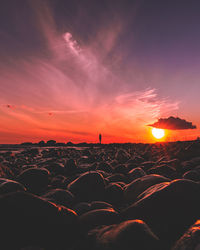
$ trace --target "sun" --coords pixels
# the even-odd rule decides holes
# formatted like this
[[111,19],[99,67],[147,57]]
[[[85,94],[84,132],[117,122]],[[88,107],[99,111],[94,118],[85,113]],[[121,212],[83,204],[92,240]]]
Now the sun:
[[153,136],[157,139],[161,139],[162,138],[165,136],[165,130],[163,129],[153,128],[152,131]]

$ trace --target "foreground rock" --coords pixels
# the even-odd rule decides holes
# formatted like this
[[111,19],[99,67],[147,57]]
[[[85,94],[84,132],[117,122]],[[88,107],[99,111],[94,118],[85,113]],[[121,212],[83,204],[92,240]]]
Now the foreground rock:
[[70,192],[66,190],[58,189],[53,189],[47,192],[47,193],[43,195],[43,198],[47,199],[47,200],[52,202],[58,205],[61,205],[67,207],[71,207],[74,201],[74,195]]
[[111,183],[106,187],[105,192],[105,196],[107,201],[112,204],[117,206],[123,203],[124,201],[124,193],[122,188],[119,184],[115,183]]
[[80,201],[89,201],[102,200],[104,196],[105,188],[105,182],[103,177],[102,174],[99,173],[94,171],[95,172],[87,172],[81,175],[71,183],[68,186],[68,190],[74,194],[76,199]]
[[42,192],[43,191],[44,191],[48,184],[49,179],[49,171],[45,169],[39,168],[29,168],[31,169],[24,170],[17,178],[17,180],[25,186],[29,192],[37,194]]
[[4,194],[12,192],[21,191],[26,191],[26,189],[23,185],[18,182],[11,180],[3,178],[0,178],[0,194]]
[[80,216],[80,225],[83,230],[83,231],[87,233],[90,230],[102,225],[109,225],[117,223],[119,220],[119,216],[117,212],[112,208],[108,208],[104,209],[98,209],[92,210]]
[[184,235],[180,238],[172,249],[173,250],[199,250],[200,248],[200,220],[198,220],[195,224],[190,227]]
[[22,192],[17,192],[15,193],[11,193],[0,197],[0,218],[2,231],[1,232],[1,245],[2,249],[17,249],[21,247],[29,246],[33,245],[43,247],[49,249],[66,249],[66,241],[68,246],[72,245],[74,239],[78,236],[77,217],[76,213],[72,210],[62,207],[58,207],[53,204],[42,199],[34,195]]
[[5,166],[0,163],[0,178],[4,178],[13,177],[14,174],[13,171],[6,166]]
[[129,184],[124,187],[124,197],[126,202],[130,203],[135,201],[138,195],[145,191],[146,189],[158,183],[165,182],[169,181],[169,179],[165,177],[159,175],[151,174],[152,175],[147,175],[137,179],[133,181]]
[[186,180],[176,180],[166,184],[161,188],[159,187],[143,197],[135,203],[123,211],[122,215],[124,219],[141,219],[145,221],[165,244],[172,244],[174,240],[176,240],[186,231],[188,227],[196,221],[200,216],[200,185],[192,181]]
[[146,223],[140,220],[129,220],[121,223],[109,226],[105,226],[99,229],[94,230],[89,233],[89,237],[93,239],[90,243],[91,244],[88,249],[100,250],[133,250],[131,249],[140,250],[160,250],[160,243],[158,238],[151,230]]

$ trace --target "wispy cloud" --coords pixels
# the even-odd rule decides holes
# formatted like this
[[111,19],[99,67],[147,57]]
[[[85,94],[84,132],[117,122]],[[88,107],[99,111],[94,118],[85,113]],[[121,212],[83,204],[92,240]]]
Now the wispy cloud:
[[108,127],[111,134],[116,134],[120,131],[130,137],[134,136],[139,131],[144,130],[147,121],[151,121],[159,117],[164,114],[174,111],[178,109],[178,102],[171,103],[170,100],[164,98],[160,98],[157,93],[156,89],[147,89],[142,91],[136,91],[131,93],[127,93],[116,96],[112,102],[102,107],[102,120],[104,125],[104,129]]
[[[100,131],[102,131],[109,136],[115,136],[119,133],[129,137],[139,130],[144,129],[144,124],[152,121],[162,115],[172,111],[178,109],[178,102],[166,98],[160,97],[157,90],[150,85],[148,89],[142,89],[138,90],[135,86],[137,82],[134,78],[132,84],[127,84],[123,75],[119,78],[110,64],[110,60],[107,57],[114,47],[119,35],[122,30],[122,24],[119,22],[109,25],[109,32],[102,28],[98,33],[97,37],[91,42],[87,44],[77,40],[71,31],[67,30],[61,32],[57,30],[52,11],[48,6],[40,1],[32,1],[35,16],[35,20],[39,35],[45,39],[48,53],[41,51],[40,56],[27,55],[22,58],[7,58],[7,64],[0,64],[0,100],[3,100],[0,108],[1,116],[5,118],[5,127],[7,122],[12,120],[14,129],[14,123],[21,124],[22,131],[26,125],[25,132],[30,134],[37,130],[38,133],[51,132],[51,135],[58,133],[64,136],[68,133],[85,138],[94,135]],[[98,49],[101,43],[101,48],[99,52]]]

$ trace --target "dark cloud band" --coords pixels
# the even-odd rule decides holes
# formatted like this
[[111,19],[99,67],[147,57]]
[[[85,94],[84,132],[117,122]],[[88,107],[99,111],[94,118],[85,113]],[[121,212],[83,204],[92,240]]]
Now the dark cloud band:
[[185,120],[178,117],[175,117],[171,116],[167,118],[162,118],[158,119],[158,121],[152,124],[147,125],[152,127],[164,129],[177,130],[194,129],[198,128],[195,126],[197,125],[193,125],[192,122],[189,122]]

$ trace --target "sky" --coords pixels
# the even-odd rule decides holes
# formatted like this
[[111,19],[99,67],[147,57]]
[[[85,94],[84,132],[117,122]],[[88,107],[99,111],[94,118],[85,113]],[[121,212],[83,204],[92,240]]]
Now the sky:
[[164,1],[156,0],[78,0],[1,0],[0,19],[0,143],[20,143],[26,141],[36,142],[53,139],[59,142],[97,142],[99,133],[102,133],[102,142],[153,142],[149,125],[161,118],[172,116],[179,117],[191,122],[196,125],[198,129],[175,131],[168,131],[166,140],[175,140],[196,139],[200,134],[199,98],[200,92],[200,2],[196,0],[185,1],[175,0]]

